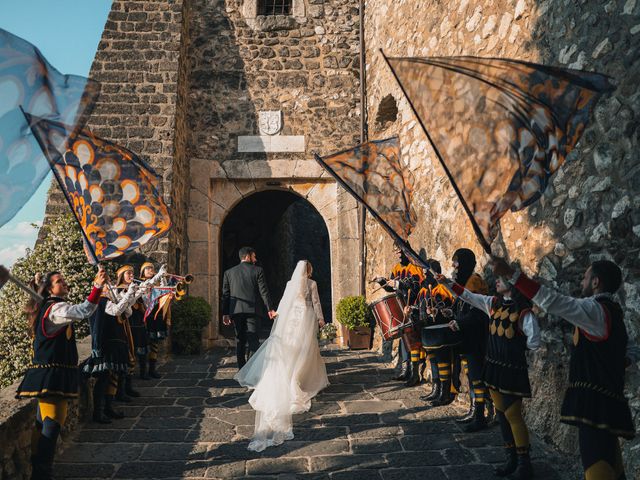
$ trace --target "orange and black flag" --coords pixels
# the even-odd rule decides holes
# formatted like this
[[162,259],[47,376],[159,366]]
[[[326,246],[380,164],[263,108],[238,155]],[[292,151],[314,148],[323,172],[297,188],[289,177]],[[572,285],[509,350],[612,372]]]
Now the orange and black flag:
[[25,114],[31,128],[82,230],[90,263],[109,260],[136,250],[151,240],[166,235],[171,225],[168,209],[157,191],[161,179],[143,160],[125,148],[97,137],[87,130],[68,132],[68,126]]
[[544,192],[550,177],[563,163],[580,138],[588,123],[591,111],[602,94],[614,90],[607,76],[596,73],[552,67],[508,59],[464,57],[419,58],[385,58],[424,130],[465,209],[484,249],[489,252],[491,243],[498,233],[500,219],[509,209],[516,211],[534,203]]
[[424,266],[424,261],[409,247],[407,240],[416,224],[417,217],[412,205],[414,190],[414,181],[409,169],[401,162],[400,144],[397,136],[387,139],[367,142],[358,146],[323,157],[316,154],[314,159],[342,186],[358,201],[362,204],[403,250],[412,263]]

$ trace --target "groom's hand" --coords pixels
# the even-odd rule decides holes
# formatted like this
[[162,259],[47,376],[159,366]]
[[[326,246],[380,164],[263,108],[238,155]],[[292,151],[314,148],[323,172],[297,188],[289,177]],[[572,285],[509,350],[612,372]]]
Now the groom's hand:
[[232,321],[230,316],[228,315],[223,315],[223,324],[227,326],[231,325]]
[[269,318],[272,320],[278,316],[277,312],[273,310],[270,310],[268,313]]
[[318,323],[319,323],[319,328],[322,329],[325,325],[325,321],[321,319]]

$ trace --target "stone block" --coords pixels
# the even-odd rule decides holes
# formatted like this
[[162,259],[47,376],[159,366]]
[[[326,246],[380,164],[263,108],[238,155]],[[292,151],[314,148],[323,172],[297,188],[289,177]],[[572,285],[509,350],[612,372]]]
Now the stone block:
[[303,473],[309,471],[309,460],[306,458],[264,458],[262,459],[256,459],[247,461],[247,474],[252,475],[272,475],[292,473]]
[[258,152],[274,153],[279,152],[305,152],[305,136],[301,135],[296,136],[288,135],[276,135],[272,136],[266,135],[260,135],[256,136],[238,136],[238,145],[237,150],[239,153]]

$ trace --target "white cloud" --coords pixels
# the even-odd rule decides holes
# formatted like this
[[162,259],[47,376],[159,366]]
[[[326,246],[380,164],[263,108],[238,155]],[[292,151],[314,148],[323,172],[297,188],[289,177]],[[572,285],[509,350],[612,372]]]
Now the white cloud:
[[5,267],[10,268],[14,264],[16,260],[25,255],[28,245],[24,244],[19,244],[6,248],[0,249],[0,264],[4,265]]
[[28,222],[24,221],[25,222],[19,222],[15,227],[11,229],[10,235],[15,238],[16,237],[31,238],[37,236],[37,229],[33,227],[32,223],[40,227],[43,221]]

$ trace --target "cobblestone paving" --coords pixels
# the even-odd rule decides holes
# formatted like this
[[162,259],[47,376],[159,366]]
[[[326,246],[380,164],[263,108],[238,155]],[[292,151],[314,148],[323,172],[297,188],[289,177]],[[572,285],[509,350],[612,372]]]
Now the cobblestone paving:
[[[235,361],[230,351],[217,351],[203,356],[173,359],[161,368],[163,379],[135,382],[143,396],[122,408],[128,418],[114,421],[111,425],[85,424],[57,460],[56,473],[58,478],[117,478],[121,479],[160,478],[343,479],[347,480],[474,479],[493,479],[491,464],[502,460],[501,443],[497,426],[476,434],[465,434],[453,420],[464,407],[426,408],[417,396],[424,393],[423,387],[399,388],[399,383],[388,380],[392,372],[379,362],[374,354],[334,351],[323,352],[332,384],[314,400],[311,411],[295,417],[295,439],[261,453],[249,452],[246,448],[253,429],[254,415],[247,402],[249,394],[233,380]],[[532,453],[537,479],[566,480],[577,478],[571,461],[534,442]]]

